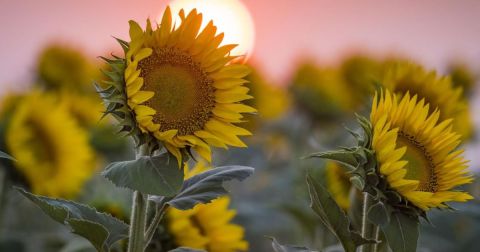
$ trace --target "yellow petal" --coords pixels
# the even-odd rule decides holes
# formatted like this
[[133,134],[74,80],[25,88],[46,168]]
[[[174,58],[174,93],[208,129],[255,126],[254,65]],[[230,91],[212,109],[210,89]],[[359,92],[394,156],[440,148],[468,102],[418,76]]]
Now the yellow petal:
[[147,101],[153,97],[155,93],[151,91],[138,91],[138,92],[133,95],[133,96],[128,99],[134,103],[139,104],[140,104],[146,101]]
[[133,40],[143,35],[143,31],[141,27],[135,21],[131,20],[129,22],[130,30],[129,28],[129,33],[131,40]]

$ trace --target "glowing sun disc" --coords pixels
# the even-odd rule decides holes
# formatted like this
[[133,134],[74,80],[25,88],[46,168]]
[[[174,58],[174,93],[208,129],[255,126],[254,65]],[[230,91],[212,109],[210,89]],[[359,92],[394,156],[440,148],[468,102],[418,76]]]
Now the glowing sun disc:
[[[187,14],[189,12],[195,8],[203,14],[203,18],[202,29],[211,19],[217,27],[219,32],[223,32],[225,36],[222,45],[229,44],[239,44],[232,52],[231,55],[244,55],[249,58],[254,46],[255,30],[253,20],[248,10],[243,3],[238,0],[174,0],[169,4],[173,14],[176,14],[183,8]],[[177,19],[175,21],[178,23],[181,19],[176,15]]]

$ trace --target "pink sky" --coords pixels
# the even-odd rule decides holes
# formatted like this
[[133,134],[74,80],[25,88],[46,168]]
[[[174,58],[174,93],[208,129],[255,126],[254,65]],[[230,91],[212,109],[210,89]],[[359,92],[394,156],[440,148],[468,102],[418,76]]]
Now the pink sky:
[[[272,79],[280,82],[288,77],[291,66],[300,55],[310,55],[317,58],[320,62],[333,62],[343,55],[353,50],[362,49],[380,56],[390,52],[400,52],[410,56],[431,67],[442,68],[451,58],[460,58],[471,63],[476,67],[480,67],[480,23],[477,16],[480,11],[480,1],[332,1],[310,0],[243,0],[247,7],[251,11],[256,27],[256,43],[253,57]],[[50,41],[57,40],[72,42],[84,49],[93,56],[104,54],[116,45],[111,35],[125,38],[128,33],[128,19],[144,21],[148,17],[157,17],[167,4],[168,0],[142,0],[138,1],[92,0],[73,1],[59,0],[0,0],[0,28],[1,40],[0,53],[3,59],[0,63],[0,83],[3,88],[21,84],[26,84],[30,79],[35,57],[41,48]]]

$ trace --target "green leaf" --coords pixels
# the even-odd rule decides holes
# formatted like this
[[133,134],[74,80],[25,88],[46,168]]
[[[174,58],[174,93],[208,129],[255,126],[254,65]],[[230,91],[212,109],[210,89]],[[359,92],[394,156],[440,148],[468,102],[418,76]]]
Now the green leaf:
[[166,202],[168,204],[178,209],[183,210],[191,209],[196,205],[200,203],[208,203],[217,198],[228,193],[228,191],[223,186],[223,182],[235,179],[241,181],[253,174],[254,170],[253,168],[244,166],[225,166],[212,169],[209,170],[194,176],[186,180],[185,181],[181,190],[175,197],[165,199],[162,197],[151,197],[150,199],[158,203]]
[[14,161],[16,161],[15,158],[14,158],[8,154],[4,152],[0,151],[0,158],[8,159]]
[[128,225],[121,221],[111,216],[104,213],[98,213],[95,209],[85,205],[70,201],[45,197],[32,194],[20,188],[16,188],[19,192],[29,199],[43,210],[48,215],[56,221],[71,228],[73,233],[77,234],[89,240],[98,251],[105,252],[117,241],[128,237]]
[[172,196],[178,193],[182,187],[183,177],[183,170],[178,167],[177,159],[169,153],[163,153],[163,154],[151,157],[149,156],[144,156],[132,161],[115,162],[108,165],[102,173],[102,175],[114,183],[117,187],[125,187],[133,190],[137,190],[145,194],[164,196]]
[[419,234],[419,223],[417,218],[411,217],[399,212],[394,212],[390,217],[390,221],[387,225],[381,226],[389,245],[393,252],[415,252],[417,248],[417,242]]
[[171,252],[205,252],[205,250],[201,250],[185,247],[181,247],[168,251]]
[[307,183],[311,200],[311,207],[320,218],[323,223],[338,239],[340,241],[346,252],[354,252],[359,245],[370,243],[375,243],[375,241],[365,239],[352,227],[349,219],[343,210],[339,207],[326,188],[312,178],[309,173],[307,176]]
[[358,162],[355,156],[354,152],[347,150],[337,150],[335,151],[330,151],[314,153],[307,156],[306,158],[317,158],[328,159],[332,160],[337,161],[353,169],[357,166]]
[[315,251],[303,246],[287,245],[282,245],[273,237],[266,237],[272,240],[272,247],[275,252],[315,252]]
[[72,232],[76,234],[85,238],[91,242],[98,251],[102,251],[103,250],[108,251],[103,248],[104,242],[108,239],[109,233],[103,226],[97,223],[91,221],[79,219],[69,219],[67,222],[70,227],[72,228]]
[[390,220],[390,214],[388,211],[386,206],[380,201],[378,201],[378,202],[374,204],[368,209],[367,216],[370,222],[374,223],[374,224],[383,226],[384,225],[388,224]]

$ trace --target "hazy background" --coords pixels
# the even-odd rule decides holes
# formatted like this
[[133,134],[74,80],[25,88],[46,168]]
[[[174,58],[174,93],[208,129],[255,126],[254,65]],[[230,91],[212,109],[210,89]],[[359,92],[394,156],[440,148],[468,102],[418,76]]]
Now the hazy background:
[[[478,68],[480,64],[480,23],[477,18],[480,11],[480,1],[471,0],[459,1],[432,0],[410,1],[333,1],[310,0],[243,0],[245,4],[252,14],[256,28],[256,40],[253,56],[254,60],[275,80],[279,82],[289,75],[289,68],[300,55],[312,55],[322,62],[335,62],[341,55],[360,50],[370,52],[375,55],[382,55],[393,52],[405,54],[414,58],[425,65],[442,69],[448,60],[459,58]],[[136,1],[94,0],[71,1],[67,0],[0,0],[0,54],[3,58],[0,62],[0,81],[3,91],[6,87],[27,83],[28,73],[32,71],[34,59],[39,50],[51,41],[63,40],[83,48],[91,55],[102,55],[116,47],[115,42],[111,36],[126,38],[128,33],[128,19],[134,19],[143,22],[148,17],[155,18],[162,12],[168,2],[164,0],[140,0]]]

